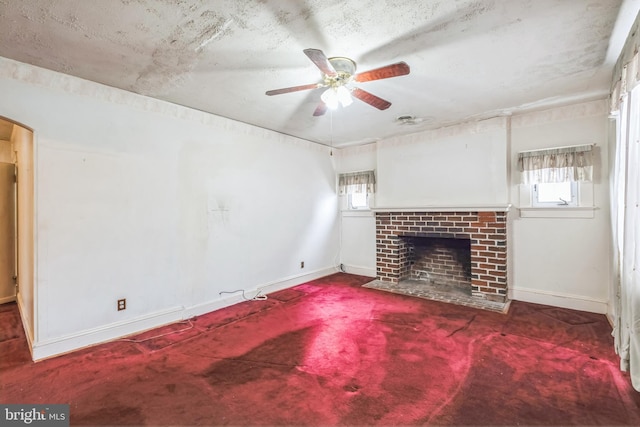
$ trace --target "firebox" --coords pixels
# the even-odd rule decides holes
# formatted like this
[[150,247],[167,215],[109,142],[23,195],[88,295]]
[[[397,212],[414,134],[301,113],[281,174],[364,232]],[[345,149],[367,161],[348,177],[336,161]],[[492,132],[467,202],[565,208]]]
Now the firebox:
[[405,242],[407,254],[406,271],[402,271],[399,280],[423,281],[433,285],[454,287],[471,295],[471,239],[463,239],[417,237],[401,237]]

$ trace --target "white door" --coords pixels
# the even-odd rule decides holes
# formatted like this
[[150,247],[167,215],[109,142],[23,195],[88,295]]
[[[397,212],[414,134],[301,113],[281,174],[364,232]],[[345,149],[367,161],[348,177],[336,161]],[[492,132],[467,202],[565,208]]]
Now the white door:
[[14,277],[16,273],[15,268],[16,260],[15,205],[15,168],[14,164],[8,163],[0,163],[0,303],[8,302],[14,300],[16,292]]

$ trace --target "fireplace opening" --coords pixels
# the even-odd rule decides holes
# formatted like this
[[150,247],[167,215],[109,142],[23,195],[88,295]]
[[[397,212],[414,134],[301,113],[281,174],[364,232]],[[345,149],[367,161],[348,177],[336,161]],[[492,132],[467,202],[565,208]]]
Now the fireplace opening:
[[461,293],[470,296],[472,292],[471,281],[471,239],[465,239],[428,237],[403,237],[405,249],[405,259],[399,280],[400,282],[407,281],[416,282],[457,293]]

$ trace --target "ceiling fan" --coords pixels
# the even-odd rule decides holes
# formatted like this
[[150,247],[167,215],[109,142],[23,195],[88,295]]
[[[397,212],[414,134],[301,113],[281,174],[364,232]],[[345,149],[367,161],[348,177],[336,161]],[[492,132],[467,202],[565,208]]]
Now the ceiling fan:
[[357,87],[348,86],[351,82],[359,83],[395,77],[409,74],[410,68],[404,61],[356,74],[356,62],[346,57],[335,57],[327,58],[322,50],[309,48],[303,51],[322,73],[322,81],[319,83],[302,85],[267,91],[266,95],[270,96],[299,91],[321,88],[329,88],[321,95],[321,101],[314,112],[314,116],[324,115],[328,108],[335,109],[339,104],[344,107],[352,103],[352,96],[383,111],[391,106],[390,102]]

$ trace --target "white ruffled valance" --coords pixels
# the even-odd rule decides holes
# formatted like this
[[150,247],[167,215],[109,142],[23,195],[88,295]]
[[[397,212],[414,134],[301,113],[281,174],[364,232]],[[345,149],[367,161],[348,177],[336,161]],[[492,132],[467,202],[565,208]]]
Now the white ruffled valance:
[[518,154],[518,167],[522,174],[522,180],[523,184],[554,183],[580,181],[591,181],[593,173],[593,145],[581,145],[575,146],[522,152]]
[[613,115],[619,112],[622,99],[626,97],[631,90],[640,84],[640,57],[639,53],[640,47],[640,13],[634,23],[620,55],[614,67],[613,76],[610,93],[610,110]]
[[339,194],[342,195],[356,193],[375,193],[375,174],[373,170],[368,171],[356,172],[341,174],[339,176],[338,184],[339,190]]
[[618,112],[623,98],[626,97],[631,90],[640,83],[640,56],[638,52],[636,52],[627,63],[619,63],[617,71],[618,79],[613,82],[611,90],[610,101],[610,111],[614,114]]

